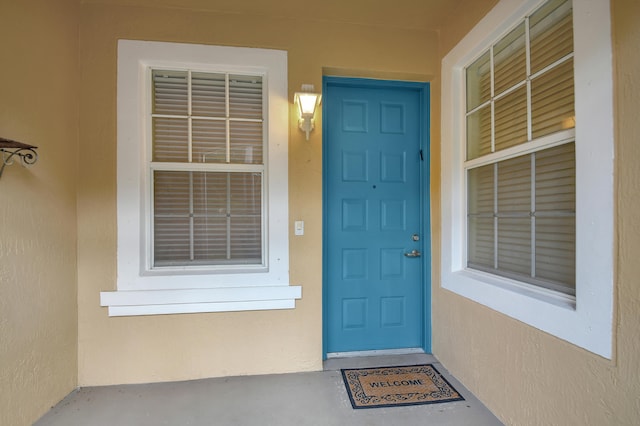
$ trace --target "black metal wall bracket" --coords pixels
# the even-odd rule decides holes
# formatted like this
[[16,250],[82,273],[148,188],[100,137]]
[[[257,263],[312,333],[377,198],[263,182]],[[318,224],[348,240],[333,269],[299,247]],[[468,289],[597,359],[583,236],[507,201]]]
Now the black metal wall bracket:
[[36,151],[37,147],[35,146],[12,140],[0,137],[0,154],[2,158],[2,162],[0,165],[0,177],[1,177],[5,167],[14,163],[15,156],[19,157],[23,165],[32,165],[37,161],[38,155]]

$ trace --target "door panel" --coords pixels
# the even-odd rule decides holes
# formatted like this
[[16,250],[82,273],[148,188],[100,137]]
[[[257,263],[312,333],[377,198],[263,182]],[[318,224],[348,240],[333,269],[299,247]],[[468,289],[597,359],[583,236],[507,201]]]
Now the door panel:
[[325,162],[325,346],[326,352],[341,352],[424,347],[425,321],[423,259],[418,254],[422,249],[421,149],[422,133],[422,87],[389,87],[388,83],[359,85],[356,79],[354,84],[325,84],[324,102]]

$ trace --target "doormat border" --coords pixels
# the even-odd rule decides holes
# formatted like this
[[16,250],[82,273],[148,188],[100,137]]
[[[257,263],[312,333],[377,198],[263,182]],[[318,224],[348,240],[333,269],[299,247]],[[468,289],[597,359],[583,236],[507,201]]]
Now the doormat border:
[[[415,365],[406,365],[374,367],[341,369],[342,377],[353,409],[362,409],[396,407],[443,403],[466,400],[461,395],[432,364],[419,364]],[[385,400],[390,402],[381,402],[382,400],[378,398],[380,402],[362,401],[357,397],[368,398],[359,379],[363,372],[369,373],[378,370],[391,370],[396,369],[399,371],[405,369],[421,368],[417,373],[421,373],[426,374],[438,390],[441,395],[440,399],[424,400],[414,400],[410,402],[402,402],[402,399],[407,399],[407,395],[412,396],[416,394],[393,394],[385,395]]]

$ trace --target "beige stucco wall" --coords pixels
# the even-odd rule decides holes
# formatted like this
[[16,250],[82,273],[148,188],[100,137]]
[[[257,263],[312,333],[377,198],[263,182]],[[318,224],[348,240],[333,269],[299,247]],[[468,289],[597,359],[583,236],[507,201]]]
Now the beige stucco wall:
[[[640,146],[640,123],[637,118],[640,104],[640,4],[635,0],[614,0],[612,5],[615,60],[615,125],[617,220],[616,224],[617,244],[615,323],[615,355],[613,360],[604,359],[449,292],[439,288],[439,270],[434,274],[433,307],[434,352],[444,365],[506,423],[512,425],[637,425],[640,421],[640,304],[640,262],[636,259],[640,253]],[[445,35],[442,57],[452,45],[450,36]],[[459,28],[451,27],[451,33],[460,38]],[[433,265],[440,265],[436,255]]]
[[77,59],[78,7],[76,0],[28,0],[30,1],[0,1],[0,136],[40,146],[38,163],[27,169],[18,164],[6,167],[0,181],[0,424],[16,426],[32,424],[43,413],[76,387],[77,377],[76,226],[76,169],[78,118],[78,63]]
[[305,236],[291,236],[290,251],[291,283],[303,286],[303,296],[295,310],[115,318],[109,318],[106,309],[99,306],[99,292],[116,289],[116,41],[122,38],[283,49],[288,52],[290,101],[302,83],[312,83],[320,91],[324,69],[333,74],[407,78],[427,81],[438,72],[437,33],[433,32],[284,19],[151,7],[131,7],[85,3],[81,9],[80,52],[81,80],[80,151],[80,182],[78,206],[79,261],[79,384],[87,385],[178,380],[218,376],[316,370],[321,368],[322,345],[321,180],[321,120],[308,143],[297,127],[292,107],[289,157],[290,221],[305,220]]

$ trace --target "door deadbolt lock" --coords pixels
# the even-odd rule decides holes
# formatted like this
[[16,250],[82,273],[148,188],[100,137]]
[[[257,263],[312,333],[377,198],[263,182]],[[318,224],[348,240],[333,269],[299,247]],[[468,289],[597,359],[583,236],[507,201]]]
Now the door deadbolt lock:
[[420,240],[420,236],[417,234],[413,234],[411,238],[413,240],[411,241],[416,241],[416,242]]

